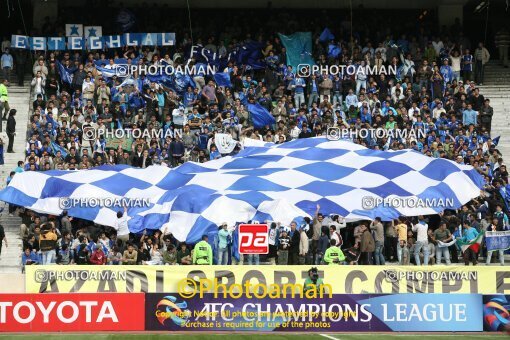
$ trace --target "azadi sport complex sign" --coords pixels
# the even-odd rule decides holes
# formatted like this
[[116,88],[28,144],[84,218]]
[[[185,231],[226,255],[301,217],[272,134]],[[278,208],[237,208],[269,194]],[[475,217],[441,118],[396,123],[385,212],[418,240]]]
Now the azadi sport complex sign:
[[[230,298],[240,291],[243,293],[256,291],[277,297],[289,292],[302,293],[305,280],[308,276],[309,266],[264,266],[259,268],[248,266],[125,266],[26,266],[26,293],[75,292],[86,293],[107,292],[177,293],[188,298],[210,293],[227,294]],[[324,285],[324,294],[368,294],[428,293],[501,294],[510,294],[510,271],[502,267],[476,267],[454,266],[436,267],[372,266],[318,266],[318,273]]]

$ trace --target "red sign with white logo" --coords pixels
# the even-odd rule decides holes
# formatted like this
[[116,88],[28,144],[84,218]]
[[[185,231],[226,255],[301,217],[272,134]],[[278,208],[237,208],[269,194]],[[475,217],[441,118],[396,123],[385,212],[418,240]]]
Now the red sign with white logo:
[[144,331],[145,306],[143,293],[112,293],[84,294],[73,293],[65,294],[53,294],[0,294],[0,332],[26,332],[99,331]]
[[240,224],[238,230],[239,228],[239,254],[269,254],[269,245],[268,224]]

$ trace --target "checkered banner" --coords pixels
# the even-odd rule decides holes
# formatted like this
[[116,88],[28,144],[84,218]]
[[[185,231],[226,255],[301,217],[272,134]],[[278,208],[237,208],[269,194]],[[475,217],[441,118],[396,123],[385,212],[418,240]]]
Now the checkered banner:
[[[347,141],[330,141],[325,138],[308,138],[277,145],[247,147],[235,156],[229,156],[203,163],[188,162],[174,169],[162,166],[153,166],[143,169],[120,165],[100,167],[88,170],[68,171],[25,172],[15,175],[8,187],[0,192],[0,200],[22,206],[42,213],[60,214],[63,208],[72,216],[94,221],[99,224],[114,226],[120,206],[106,206],[86,204],[89,199],[149,199],[149,205],[128,206],[129,226],[131,232],[139,232],[146,228],[168,230],[180,241],[195,242],[204,234],[216,232],[218,224],[267,220],[278,221],[285,225],[296,218],[313,215],[318,203],[322,212],[338,214],[350,221],[380,217],[384,220],[391,220],[401,215],[410,216],[433,214],[448,209],[458,208],[479,194],[484,180],[471,166],[457,164],[449,160],[431,158],[412,150],[403,150],[391,152],[372,150]],[[395,200],[409,198],[432,202],[449,201],[451,205],[391,205]],[[69,204],[62,208],[62,199],[80,201],[78,205]],[[367,197],[374,204],[367,208]]]

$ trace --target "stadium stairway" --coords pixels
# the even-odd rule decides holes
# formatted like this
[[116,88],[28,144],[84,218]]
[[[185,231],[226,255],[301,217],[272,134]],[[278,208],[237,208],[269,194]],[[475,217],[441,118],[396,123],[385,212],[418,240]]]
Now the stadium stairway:
[[[25,158],[24,150],[26,141],[26,135],[29,118],[29,112],[31,100],[30,95],[30,78],[25,78],[24,87],[20,87],[14,79],[11,79],[11,84],[8,89],[9,93],[9,106],[17,110],[16,119],[16,134],[13,149],[16,153],[6,153],[8,141],[6,134],[5,135],[6,122],[2,121],[2,130],[1,137],[4,143],[4,160],[5,164],[0,166],[0,188],[4,188],[6,184],[6,179],[11,171],[17,166],[17,162]],[[5,202],[0,202],[0,209],[4,209],[0,216],[0,224],[3,225],[8,243],[7,249],[4,242],[0,259],[0,273],[19,273],[21,270],[21,263],[22,243],[19,234],[19,227],[21,223],[21,218],[17,216],[9,216],[8,211],[8,206]]]
[[499,61],[491,61],[486,65],[485,72],[485,77],[483,86],[479,86],[480,92],[484,97],[489,99],[494,110],[494,115],[492,121],[491,137],[501,136],[498,146],[498,150],[502,153],[504,159],[507,163],[510,159],[510,78],[510,68],[505,68],[499,65]]

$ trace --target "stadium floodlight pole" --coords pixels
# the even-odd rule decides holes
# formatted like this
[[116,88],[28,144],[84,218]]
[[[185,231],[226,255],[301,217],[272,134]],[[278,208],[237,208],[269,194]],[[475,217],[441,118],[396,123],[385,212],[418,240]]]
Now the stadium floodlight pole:
[[194,45],[193,35],[192,31],[192,27],[191,14],[190,9],[189,0],[186,0],[187,2],[188,15],[190,31],[190,35],[192,46]]
[[486,21],[485,29],[484,40],[484,46],[487,46],[487,34],[488,26],[489,14],[490,4],[490,0],[487,1],[487,5],[486,12],[487,10]]
[[352,0],[349,1],[350,5],[350,34],[351,50],[351,54],[350,58],[353,58],[354,45],[353,34],[353,9]]

